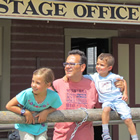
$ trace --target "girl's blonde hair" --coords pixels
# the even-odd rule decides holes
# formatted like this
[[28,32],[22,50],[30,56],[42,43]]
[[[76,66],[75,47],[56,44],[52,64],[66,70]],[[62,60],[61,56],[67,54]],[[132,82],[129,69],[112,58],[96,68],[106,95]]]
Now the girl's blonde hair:
[[54,87],[53,84],[54,79],[55,79],[53,71],[49,68],[45,67],[41,68],[40,68],[34,71],[33,74],[34,75],[41,75],[43,77],[46,84],[49,83],[51,83],[51,86],[53,90],[57,92]]

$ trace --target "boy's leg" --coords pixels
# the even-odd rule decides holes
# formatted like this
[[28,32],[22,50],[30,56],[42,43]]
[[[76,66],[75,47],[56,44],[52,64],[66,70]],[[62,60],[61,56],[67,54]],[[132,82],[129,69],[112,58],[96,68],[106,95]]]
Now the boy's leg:
[[135,126],[132,120],[133,119],[127,118],[129,119],[125,119],[124,121],[128,128],[129,133],[131,134],[132,140],[138,140],[138,138]]
[[132,140],[139,140],[137,135],[133,135],[131,136]]
[[135,126],[132,120],[132,119],[129,118],[125,120],[124,121],[128,128],[129,133],[132,135],[136,135],[136,131]]
[[124,120],[124,121],[128,128],[129,133],[131,134],[132,140],[138,140],[138,137],[136,133],[136,129],[134,124],[131,118],[132,118],[131,113],[130,107],[128,107],[128,106],[124,100],[119,100],[117,101],[115,106],[117,111],[120,115],[122,120]]
[[110,107],[105,107],[103,108],[102,117],[102,124],[108,124],[110,117],[109,117],[111,109]]
[[19,131],[20,139],[21,140],[35,140],[34,135],[27,133],[28,132]]
[[103,135],[102,133],[103,140],[111,140],[111,138],[109,132],[108,123],[110,118],[109,117],[111,109],[110,107],[105,107],[103,108],[102,117],[102,127]]

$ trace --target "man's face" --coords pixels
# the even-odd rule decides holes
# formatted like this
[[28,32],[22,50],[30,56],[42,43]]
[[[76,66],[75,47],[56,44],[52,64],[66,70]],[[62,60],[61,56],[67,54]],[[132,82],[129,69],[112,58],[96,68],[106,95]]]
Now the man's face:
[[80,63],[80,59],[81,59],[80,55],[69,55],[66,61],[66,63],[78,63],[77,65],[72,65],[74,66],[70,65],[66,65],[65,68],[65,73],[67,77],[67,78],[71,79],[75,78],[73,79],[81,77],[83,71],[82,70],[82,66],[83,65],[79,64]]

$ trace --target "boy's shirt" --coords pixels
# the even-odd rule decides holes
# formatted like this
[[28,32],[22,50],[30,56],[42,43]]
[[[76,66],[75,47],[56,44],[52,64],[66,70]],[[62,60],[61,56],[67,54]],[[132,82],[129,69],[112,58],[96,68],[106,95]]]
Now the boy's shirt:
[[101,77],[96,71],[96,73],[88,75],[84,75],[84,77],[89,79],[93,81],[94,81],[96,89],[98,93],[99,97],[99,102],[102,103],[106,102],[107,101],[112,101],[118,98],[121,98],[122,97],[122,93],[121,93],[119,88],[116,88],[115,84],[113,83],[116,82],[116,78],[118,78],[122,79],[124,78],[119,75],[115,74],[111,72],[105,77]]

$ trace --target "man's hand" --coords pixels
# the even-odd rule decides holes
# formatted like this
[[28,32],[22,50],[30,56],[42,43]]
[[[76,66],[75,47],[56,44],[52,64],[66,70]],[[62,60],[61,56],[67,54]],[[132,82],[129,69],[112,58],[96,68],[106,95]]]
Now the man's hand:
[[120,88],[120,91],[123,92],[125,87],[124,81],[126,80],[118,78],[116,80],[118,81],[115,82],[115,86],[118,88]]

